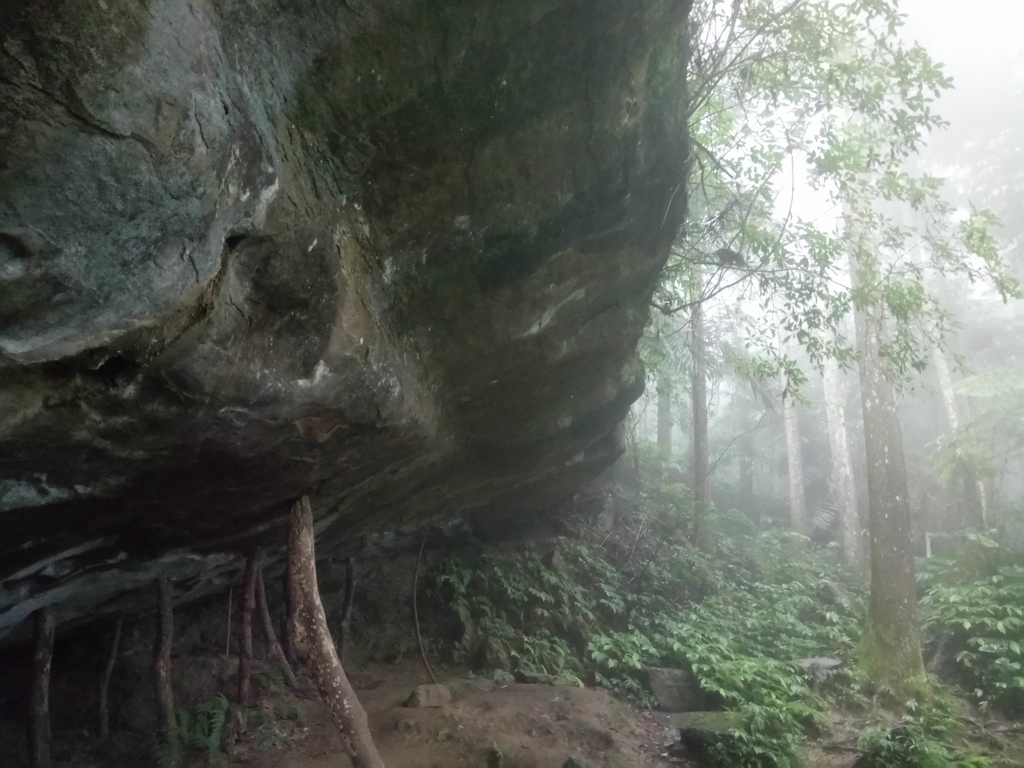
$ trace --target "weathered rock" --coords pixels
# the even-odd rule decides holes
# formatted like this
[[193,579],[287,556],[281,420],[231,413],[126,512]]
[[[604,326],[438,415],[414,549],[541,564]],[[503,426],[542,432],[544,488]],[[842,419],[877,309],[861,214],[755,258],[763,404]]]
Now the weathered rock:
[[843,666],[842,661],[833,658],[817,657],[799,659],[795,663],[805,674],[817,681],[823,681],[827,679],[837,672]]
[[485,670],[495,670],[507,673],[512,671],[512,661],[504,645],[499,641],[493,638],[484,636],[480,641],[477,655],[478,667]]
[[646,670],[647,682],[659,710],[669,712],[689,712],[720,708],[722,704],[721,697],[702,688],[695,675],[689,670],[651,667]]
[[447,686],[439,684],[426,684],[418,686],[412,693],[406,703],[406,707],[419,708],[431,708],[442,707],[451,702],[451,694]]
[[563,763],[561,768],[592,768],[592,763],[584,757],[578,755],[574,755],[569,758]]
[[563,574],[567,574],[569,570],[565,559],[557,549],[552,549],[542,557],[542,561],[545,566],[556,573]]
[[35,609],[53,605],[61,622],[147,605],[149,584],[157,575],[175,579],[178,601],[207,593],[238,577],[238,552],[260,542],[273,558],[288,505],[300,493],[313,497],[321,554],[353,550],[364,537],[454,515],[498,527],[530,508],[543,515],[619,455],[618,424],[644,384],[635,352],[654,282],[684,213],[686,0],[619,0],[437,3],[433,0],[298,0],[286,3],[162,0],[50,3],[0,0],[0,519],[0,642]]
[[730,732],[744,730],[746,724],[742,714],[733,712],[689,712],[670,715],[670,723],[679,729],[679,740],[668,749],[670,755],[678,757],[699,757],[705,754],[709,748],[722,739],[729,738]]

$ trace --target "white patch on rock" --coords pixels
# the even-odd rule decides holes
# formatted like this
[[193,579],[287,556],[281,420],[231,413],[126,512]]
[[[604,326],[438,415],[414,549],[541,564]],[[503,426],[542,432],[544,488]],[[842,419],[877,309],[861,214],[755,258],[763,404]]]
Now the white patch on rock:
[[47,484],[47,474],[37,474],[35,483],[18,480],[0,480],[0,511],[22,507],[31,507],[40,506],[75,497],[72,490]]
[[554,320],[559,312],[569,303],[580,300],[586,296],[586,290],[582,288],[575,291],[559,302],[554,306],[547,309],[539,319],[524,332],[518,335],[517,338],[522,338],[535,335],[550,325]]
[[279,179],[275,177],[273,183],[261,191],[258,199],[253,217],[253,224],[258,228],[262,228],[264,224],[268,208],[270,204],[276,197],[279,190]]

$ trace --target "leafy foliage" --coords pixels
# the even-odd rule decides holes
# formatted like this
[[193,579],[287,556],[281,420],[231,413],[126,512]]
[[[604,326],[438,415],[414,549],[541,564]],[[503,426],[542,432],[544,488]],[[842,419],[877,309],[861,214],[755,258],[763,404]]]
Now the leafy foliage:
[[933,558],[926,563],[921,578],[926,587],[923,603],[926,613],[926,626],[933,634],[952,633],[963,645],[953,658],[964,674],[964,684],[985,708],[995,704],[1012,709],[1024,708],[1024,654],[1024,564],[1007,558],[996,540],[982,533],[966,534],[964,551],[958,556],[950,558]]
[[222,749],[222,743],[224,728],[230,703],[224,694],[220,694],[214,699],[202,704],[193,712],[180,707],[176,712],[177,726],[177,740],[174,744],[160,743],[157,748],[157,761],[161,768],[173,768],[181,764],[182,760],[190,750],[196,750],[203,755],[208,765],[221,765],[227,761]]
[[[525,671],[538,671],[576,680],[592,681],[651,705],[653,701],[646,687],[645,669],[659,665],[691,670],[706,691],[717,693],[729,707],[745,714],[749,728],[713,748],[715,758],[721,765],[795,766],[796,749],[806,728],[822,724],[825,702],[793,662],[801,657],[839,654],[851,658],[855,649],[863,598],[856,589],[838,589],[841,576],[830,553],[811,552],[804,538],[776,530],[763,533],[748,532],[723,541],[716,562],[691,549],[681,533],[689,507],[682,486],[660,486],[643,495],[642,529],[630,546],[614,547],[607,538],[603,547],[596,537],[557,540],[544,558],[535,549],[501,555],[450,556],[435,574],[437,584],[470,637],[501,645],[501,654]],[[472,655],[471,641],[461,648],[463,660]],[[643,538],[643,530],[661,531],[663,535]],[[823,583],[832,588],[822,595]]]

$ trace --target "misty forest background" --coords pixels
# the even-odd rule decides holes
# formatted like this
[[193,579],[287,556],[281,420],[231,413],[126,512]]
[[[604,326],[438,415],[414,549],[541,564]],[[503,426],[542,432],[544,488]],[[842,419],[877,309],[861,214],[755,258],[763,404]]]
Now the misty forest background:
[[[966,95],[914,36],[913,22],[893,0],[696,3],[692,23],[691,161],[685,189],[691,214],[657,288],[641,348],[649,383],[628,427],[629,451],[614,471],[615,524],[579,525],[560,545],[562,568],[546,568],[535,554],[448,557],[437,578],[438,588],[466,626],[487,639],[485,667],[517,666],[608,685],[649,705],[644,670],[654,665],[692,669],[702,686],[746,717],[747,728],[712,748],[720,765],[798,765],[800,744],[852,719],[862,765],[921,766],[1019,764],[999,753],[999,736],[1024,705],[1021,645],[1024,641],[1024,329],[1019,281],[1024,271],[1024,60],[1004,61],[996,83],[969,80]],[[838,658],[844,666],[822,686],[809,681],[792,662],[807,657]],[[950,46],[966,47],[964,36],[988,23],[977,18],[960,32],[944,29]]]

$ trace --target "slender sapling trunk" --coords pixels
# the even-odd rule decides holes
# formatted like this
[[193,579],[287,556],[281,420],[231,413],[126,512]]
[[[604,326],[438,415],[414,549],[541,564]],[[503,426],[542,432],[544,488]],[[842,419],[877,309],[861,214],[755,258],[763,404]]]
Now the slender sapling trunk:
[[345,748],[352,760],[354,768],[384,768],[369,730],[367,717],[342,667],[329,631],[317,584],[312,510],[306,496],[291,508],[288,524],[288,566],[293,599],[290,619],[296,652],[303,657],[325,701],[329,707]]

